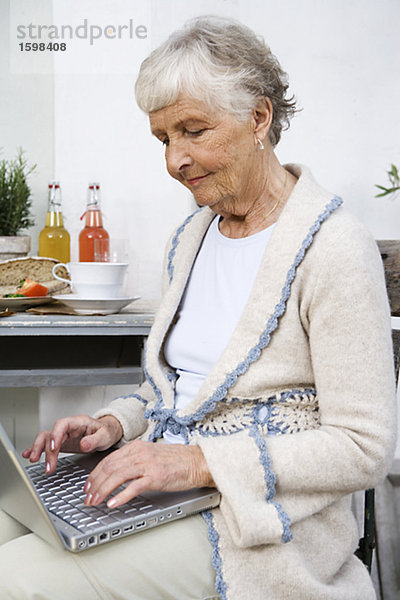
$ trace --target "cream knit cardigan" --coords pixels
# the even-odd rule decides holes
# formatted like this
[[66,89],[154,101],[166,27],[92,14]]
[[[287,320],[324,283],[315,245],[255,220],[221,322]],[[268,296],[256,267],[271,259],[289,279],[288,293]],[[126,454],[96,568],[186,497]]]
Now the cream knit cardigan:
[[373,486],[385,476],[393,456],[395,437],[395,393],[389,310],[380,255],[372,237],[341,205],[341,200],[321,188],[305,167],[286,165],[299,179],[274,229],[246,307],[228,345],[192,403],[179,413],[174,410],[174,374],[164,360],[162,348],[183,294],[194,259],[214,213],[206,207],[191,215],[171,238],[165,272],[165,293],[148,340],[146,355],[146,381],[134,395],[117,399],[94,416],[112,414],[122,422],[125,442],[140,436],[151,441],[160,437],[166,428],[183,433],[188,443],[200,445],[222,497],[220,507],[205,513],[216,572],[216,589],[223,600],[369,600],[376,597],[367,570],[354,555],[359,535],[350,507],[350,493]]

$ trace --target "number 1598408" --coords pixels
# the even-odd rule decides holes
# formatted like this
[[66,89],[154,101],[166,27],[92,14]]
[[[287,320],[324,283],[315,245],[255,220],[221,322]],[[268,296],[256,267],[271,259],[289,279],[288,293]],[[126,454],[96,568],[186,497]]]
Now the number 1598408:
[[47,43],[43,42],[38,43],[34,42],[22,42],[18,44],[20,51],[35,51],[33,52],[40,51],[40,52],[47,51],[66,51],[67,47],[66,43],[50,42]]

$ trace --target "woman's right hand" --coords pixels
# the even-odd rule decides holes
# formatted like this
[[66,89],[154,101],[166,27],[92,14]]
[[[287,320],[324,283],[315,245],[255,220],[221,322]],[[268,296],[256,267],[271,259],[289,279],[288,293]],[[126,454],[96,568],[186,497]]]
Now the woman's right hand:
[[59,452],[76,452],[86,453],[105,450],[109,448],[121,439],[123,432],[120,422],[114,416],[108,415],[96,420],[86,415],[61,418],[55,422],[52,430],[40,432],[36,437],[32,446],[23,452],[22,456],[32,462],[37,462],[44,451],[46,456],[46,472],[51,473],[55,470]]

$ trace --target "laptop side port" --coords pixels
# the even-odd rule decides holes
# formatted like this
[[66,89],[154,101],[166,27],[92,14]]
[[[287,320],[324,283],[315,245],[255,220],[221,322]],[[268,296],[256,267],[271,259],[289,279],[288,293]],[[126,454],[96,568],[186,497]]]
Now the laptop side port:
[[132,524],[125,526],[123,529],[123,534],[128,533],[132,531],[134,527],[133,524]]
[[142,520],[144,521],[141,521],[137,523],[136,522],[135,528],[138,529],[142,528],[146,526],[146,520]]
[[88,539],[88,545],[89,547],[95,545],[96,543],[96,536],[90,536]]
[[108,540],[109,538],[109,534],[108,532],[104,532],[99,535],[99,542],[102,543]]
[[121,533],[121,529],[119,528],[115,529],[114,528],[111,532],[111,537],[113,538],[118,537]]
[[183,512],[181,508],[178,508],[176,511],[176,515],[178,515],[178,516],[183,514]]

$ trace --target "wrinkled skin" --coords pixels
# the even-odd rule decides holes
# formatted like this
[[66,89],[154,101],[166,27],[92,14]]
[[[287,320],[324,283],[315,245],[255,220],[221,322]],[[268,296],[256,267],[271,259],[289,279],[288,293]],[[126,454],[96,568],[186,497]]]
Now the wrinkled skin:
[[[112,452],[99,463],[87,479],[84,489],[87,494],[85,501],[86,505],[98,505],[123,483],[131,482],[125,489],[109,501],[109,506],[118,506],[147,490],[156,490],[173,491],[214,485],[202,452],[199,447],[191,447],[178,444],[167,445],[135,440]],[[117,443],[122,438],[122,429],[119,421],[110,415],[96,420],[86,415],[80,415],[57,420],[52,430],[40,432],[36,437],[32,446],[23,452],[23,457],[34,463],[38,461],[44,451],[46,458],[46,473],[50,474],[55,470],[59,452],[80,452],[84,453],[105,450]]]
[[[226,237],[239,238],[256,233],[276,221],[296,181],[295,177],[281,166],[268,139],[272,116],[272,106],[268,98],[261,99],[246,121],[241,121],[226,112],[211,111],[203,102],[182,96],[174,103],[149,114],[152,133],[165,145],[166,166],[170,175],[189,189],[200,206],[208,206],[217,214],[221,215],[220,230]],[[280,204],[270,217],[267,216],[278,200]],[[260,150],[260,141],[264,142],[264,149]]]

